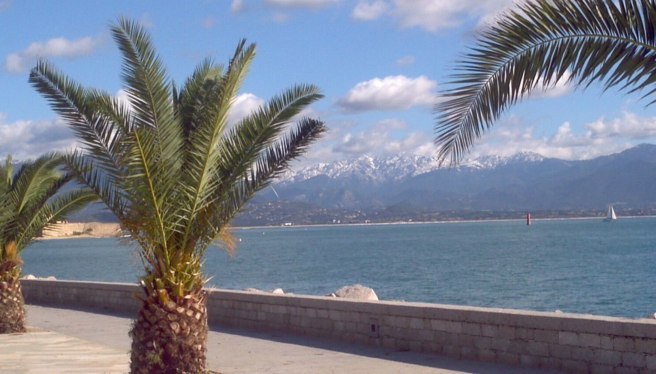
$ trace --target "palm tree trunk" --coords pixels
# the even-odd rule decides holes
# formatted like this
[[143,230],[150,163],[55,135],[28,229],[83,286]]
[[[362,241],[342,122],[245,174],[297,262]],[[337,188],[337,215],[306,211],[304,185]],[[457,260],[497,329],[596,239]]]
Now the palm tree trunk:
[[[179,303],[172,300],[162,303],[162,297],[155,292],[148,294],[142,299],[141,309],[130,333],[132,338],[131,361],[131,373],[205,373],[207,331],[206,292],[201,289],[197,292],[189,295]],[[158,292],[166,292],[164,289]]]
[[25,326],[25,318],[26,314],[24,305],[24,301],[21,289],[20,278],[12,276],[5,276],[9,274],[0,274],[0,334],[14,333],[26,331]]

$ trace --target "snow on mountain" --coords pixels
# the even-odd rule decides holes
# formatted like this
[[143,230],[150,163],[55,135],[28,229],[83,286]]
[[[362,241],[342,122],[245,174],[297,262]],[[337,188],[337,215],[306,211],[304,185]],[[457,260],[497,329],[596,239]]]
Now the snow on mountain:
[[500,156],[484,156],[474,159],[467,160],[462,163],[462,167],[467,167],[475,169],[494,169],[498,167],[512,164],[525,162],[527,163],[540,162],[546,159],[544,156],[533,152],[524,151],[508,157]]
[[[291,170],[285,173],[280,179],[280,183],[298,182],[322,175],[332,179],[350,177],[359,178],[375,182],[392,181],[398,181],[411,177],[431,172],[443,168],[448,168],[448,165],[440,165],[439,159],[434,156],[420,156],[403,154],[389,157],[374,157],[366,155],[350,160],[343,160],[326,163],[322,163],[296,170]],[[458,169],[490,169],[521,162],[541,162],[546,158],[533,152],[522,152],[509,157],[495,156],[486,156],[463,161]]]

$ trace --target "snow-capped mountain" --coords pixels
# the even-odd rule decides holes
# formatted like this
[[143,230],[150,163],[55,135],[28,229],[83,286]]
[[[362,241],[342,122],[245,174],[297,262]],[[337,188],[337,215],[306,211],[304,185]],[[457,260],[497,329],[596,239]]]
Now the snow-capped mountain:
[[633,207],[656,206],[656,195],[652,192],[656,182],[656,145],[641,145],[617,154],[581,161],[568,161],[544,157],[535,153],[525,152],[509,157],[488,156],[465,161],[455,168],[441,166],[437,158],[400,155],[388,158],[364,156],[354,160],[320,164],[290,172],[270,189],[258,193],[258,201],[286,201],[305,204],[328,209],[386,209],[393,207],[408,209],[460,210],[571,209],[603,207],[610,203],[617,202]]
[[[319,176],[326,176],[332,179],[353,177],[374,182],[400,181],[410,177],[414,177],[441,169],[448,169],[448,165],[441,164],[439,159],[433,156],[399,155],[388,157],[374,157],[366,155],[347,161],[343,160],[327,163],[321,163],[293,171],[289,171],[280,178],[280,184],[301,182]],[[530,163],[541,162],[547,158],[536,153],[528,152],[522,152],[509,157],[497,156],[487,156],[465,160],[456,169],[474,169],[479,170],[496,168],[501,166],[519,163]]]

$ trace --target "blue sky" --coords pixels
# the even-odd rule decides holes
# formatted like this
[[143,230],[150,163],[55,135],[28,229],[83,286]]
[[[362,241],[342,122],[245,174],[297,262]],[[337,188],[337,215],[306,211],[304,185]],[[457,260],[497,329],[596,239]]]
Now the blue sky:
[[[172,78],[180,84],[201,59],[208,56],[225,63],[242,37],[257,44],[257,56],[232,113],[233,119],[243,115],[271,96],[296,83],[313,83],[321,88],[326,97],[305,113],[325,120],[330,132],[304,158],[303,163],[348,159],[363,155],[434,154],[433,135],[434,118],[433,107],[458,58],[473,44],[475,32],[512,4],[512,0],[299,0],[108,1],[70,0],[64,1],[0,0],[0,32],[4,39],[0,45],[0,154],[12,153],[18,159],[33,157],[47,150],[69,149],[76,144],[69,131],[28,83],[29,70],[38,58],[45,58],[81,84],[120,95],[120,56],[107,28],[121,15],[140,21],[147,28]],[[490,154],[511,155],[520,151],[533,151],[552,158],[581,159],[617,152],[639,143],[656,143],[656,106],[646,108],[647,100],[640,100],[640,94],[625,95],[614,91],[604,93],[597,85],[582,91],[560,84],[535,95],[509,110],[478,143],[470,156]]]

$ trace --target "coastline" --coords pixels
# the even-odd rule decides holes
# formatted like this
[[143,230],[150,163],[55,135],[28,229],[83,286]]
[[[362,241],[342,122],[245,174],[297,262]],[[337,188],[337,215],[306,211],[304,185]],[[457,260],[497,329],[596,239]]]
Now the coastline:
[[[322,224],[294,224],[290,226],[281,225],[261,226],[235,226],[230,228],[236,230],[267,229],[278,229],[309,228],[314,227],[369,226],[405,225],[451,224],[468,223],[503,222],[525,222],[525,218],[502,218],[498,219],[462,220],[425,221],[410,221],[382,222],[360,223],[344,223],[334,224],[330,223]],[[564,217],[542,218],[532,218],[532,222],[549,221],[586,220],[597,220],[602,221],[606,217],[594,216],[585,216],[583,217]],[[622,216],[617,219],[656,218],[656,215],[637,215],[635,216]]]
[[[106,238],[120,238],[124,236],[122,229],[118,223],[84,222],[67,222],[65,223],[58,223],[45,231],[39,240],[75,239]],[[410,221],[361,223],[319,224],[302,224],[287,226],[282,225],[270,226],[236,226],[230,228],[234,230],[285,229],[320,227],[339,227],[344,226],[348,227],[371,226],[405,225],[446,224],[471,223],[500,222],[524,222],[523,218],[518,219],[493,219],[471,220],[429,221]],[[590,217],[574,217],[552,218],[534,218],[532,222],[549,221],[584,220],[603,220],[597,216]],[[656,218],[656,216],[650,215],[645,216],[622,216],[620,219]]]

